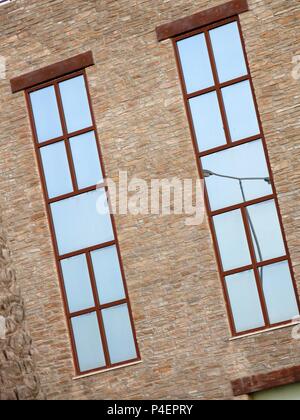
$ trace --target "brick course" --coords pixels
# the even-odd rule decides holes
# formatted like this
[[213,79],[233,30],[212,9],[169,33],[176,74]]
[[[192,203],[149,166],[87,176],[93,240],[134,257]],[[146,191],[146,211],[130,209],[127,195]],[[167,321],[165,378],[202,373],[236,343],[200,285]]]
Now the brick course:
[[[116,216],[116,222],[143,363],[138,365],[74,381],[74,369],[54,258],[24,97],[22,93],[11,95],[9,79],[89,50],[93,51],[96,65],[87,70],[107,175],[117,180],[119,170],[127,170],[129,175],[145,179],[181,177],[197,179],[197,170],[171,42],[157,43],[155,28],[159,25],[223,3],[223,0],[154,0],[31,0],[16,0],[11,4],[0,7],[1,55],[7,59],[7,78],[0,81],[0,189],[2,196],[2,212],[19,284],[25,301],[27,321],[36,352],[37,370],[45,394],[50,399],[150,399],[230,399],[234,398],[231,383],[234,379],[270,372],[300,364],[299,341],[291,339],[291,329],[287,328],[229,342],[230,332],[207,220],[201,227],[185,226],[185,216],[158,217],[154,216]],[[300,151],[299,127],[300,123],[299,91],[300,81],[292,78],[293,57],[300,54],[300,3],[296,0],[249,0],[250,11],[241,15],[241,22],[278,193],[285,227],[297,281],[300,286],[300,212],[299,171]]]

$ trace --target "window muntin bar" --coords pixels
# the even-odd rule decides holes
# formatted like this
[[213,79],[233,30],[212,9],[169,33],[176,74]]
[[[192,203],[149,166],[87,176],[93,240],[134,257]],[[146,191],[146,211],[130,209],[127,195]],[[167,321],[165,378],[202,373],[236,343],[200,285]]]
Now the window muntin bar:
[[[109,214],[108,193],[103,183],[105,176],[87,82],[85,71],[81,71],[26,91],[26,96],[34,138],[40,173],[47,205],[47,212],[50,225],[72,345],[76,370],[79,375],[130,363],[140,360],[140,358],[130,305],[113,216]],[[127,312],[127,324],[123,325],[127,340],[123,340],[123,356],[129,355],[130,359],[124,359],[119,350],[114,348],[116,339],[108,346],[107,335],[115,333],[103,325],[103,311],[126,304]],[[54,131],[48,127],[47,121],[42,123],[43,135],[39,137],[36,127],[39,123],[38,119],[41,114],[34,112],[31,99],[39,96],[39,92],[48,89],[51,94],[51,107],[58,110],[60,131]],[[44,108],[46,108],[46,95],[43,94]],[[119,351],[119,358],[113,355]],[[124,324],[124,318],[118,321]],[[55,95],[55,104],[53,98],[53,91]],[[46,119],[46,114],[41,115]]]
[[[189,121],[197,159],[200,177],[205,179],[207,196],[206,202],[219,269],[227,305],[231,331],[234,336],[290,322],[294,316],[298,316],[300,305],[291,260],[286,241],[264,135],[260,119],[238,16],[194,32],[173,39],[174,47]],[[204,34],[214,80],[214,85],[192,93],[187,89],[180,55],[179,44],[200,35]],[[264,284],[265,270],[270,271],[271,265],[284,264],[286,270],[281,270],[283,277],[281,287],[285,284],[286,307],[282,304],[282,317],[276,303],[276,291],[272,294]],[[226,226],[217,223],[219,215],[226,219],[233,214],[240,214],[240,221],[242,217],[245,232],[239,228],[234,234],[226,233]],[[203,106],[201,112],[195,112],[191,106],[191,99],[200,104],[208,94],[214,95],[218,102],[210,116],[204,120],[208,112]],[[223,125],[225,140],[213,134],[213,130],[220,126],[220,118]],[[230,250],[236,249],[236,255],[230,255]],[[278,311],[277,316],[272,313],[272,307]],[[249,293],[249,300],[241,304]],[[263,219],[267,221],[268,227],[264,226]],[[202,44],[200,57],[204,55]],[[197,77],[197,71],[193,71],[193,77]],[[267,244],[271,240],[273,234],[273,244]],[[196,55],[194,62],[199,62]],[[206,120],[209,126],[204,127]],[[245,235],[248,242],[245,246]],[[237,299],[240,293],[241,302]],[[186,45],[193,44],[190,40]],[[235,217],[235,223],[240,224]]]

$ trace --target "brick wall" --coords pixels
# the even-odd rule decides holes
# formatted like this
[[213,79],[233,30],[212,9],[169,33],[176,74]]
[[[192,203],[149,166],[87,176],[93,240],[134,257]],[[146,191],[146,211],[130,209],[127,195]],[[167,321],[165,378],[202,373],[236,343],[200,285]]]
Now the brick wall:
[[[291,328],[283,329],[230,342],[230,334],[223,297],[207,221],[200,227],[186,226],[184,216],[159,217],[155,216],[116,216],[116,222],[143,362],[138,365],[74,381],[74,371],[58,281],[24,98],[22,94],[11,95],[9,83],[10,78],[89,50],[93,51],[97,65],[87,70],[95,113],[108,176],[117,179],[119,170],[127,170],[131,176],[147,179],[180,177],[197,178],[197,171],[174,58],[171,42],[156,43],[155,26],[222,3],[224,0],[171,0],[121,0],[45,0],[37,1],[15,0],[12,4],[0,7],[1,55],[7,58],[7,78],[0,81],[0,185],[4,219],[20,286],[25,300],[28,324],[37,354],[37,367],[43,388],[49,399],[168,398],[222,399],[233,398],[231,380],[300,364],[299,341],[291,339]],[[298,134],[300,117],[299,92],[300,81],[292,78],[293,57],[300,53],[300,3],[296,0],[249,0],[250,12],[241,15],[241,21],[280,202],[297,281],[300,284],[300,207],[299,181],[300,140]]]
[[34,361],[32,341],[25,324],[25,316],[24,303],[20,293],[15,273],[12,267],[10,255],[7,245],[6,236],[1,219],[0,222],[0,307],[1,325],[0,348],[0,400],[28,400],[44,398],[45,396],[41,392],[39,379],[36,372],[36,367]]

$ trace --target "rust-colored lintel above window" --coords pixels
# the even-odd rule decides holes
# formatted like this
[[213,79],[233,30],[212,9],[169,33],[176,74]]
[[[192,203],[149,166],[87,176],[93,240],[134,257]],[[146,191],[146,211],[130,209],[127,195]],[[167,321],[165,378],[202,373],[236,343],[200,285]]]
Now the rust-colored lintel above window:
[[231,382],[232,387],[234,396],[238,396],[256,393],[254,392],[264,391],[282,386],[288,385],[300,382],[300,366],[298,366],[279,370],[265,374],[254,375],[254,376],[242,378]]
[[11,85],[12,93],[20,92],[21,91],[49,81],[66,75],[83,69],[88,67],[94,65],[93,53],[89,51],[84,53],[74,56],[65,60],[31,72],[12,79],[10,80]]
[[156,28],[157,36],[159,42],[185,33],[190,32],[199,28],[239,14],[248,11],[249,9],[247,0],[234,0],[218,6],[211,8],[193,15],[178,20],[167,24],[162,25]]

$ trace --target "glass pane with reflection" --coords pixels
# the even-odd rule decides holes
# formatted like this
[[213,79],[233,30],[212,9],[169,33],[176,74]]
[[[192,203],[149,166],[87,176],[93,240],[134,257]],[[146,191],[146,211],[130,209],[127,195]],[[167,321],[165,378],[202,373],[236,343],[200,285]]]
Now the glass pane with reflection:
[[136,349],[130,319],[127,304],[125,304],[102,310],[102,314],[111,361],[113,364],[125,361],[134,360],[137,356]]
[[76,312],[93,307],[95,306],[87,263],[85,254],[62,260],[61,264],[63,275],[65,288],[67,296],[69,308],[70,312]]
[[73,318],[71,320],[80,368],[81,371],[84,372],[106,366],[99,328],[96,312]]
[[241,39],[237,22],[235,22],[219,27],[210,31],[210,35],[215,59],[220,83],[226,82],[238,78],[247,74],[247,69]]
[[[238,204],[244,201],[243,192],[245,197],[246,201],[266,196],[272,194],[272,187],[268,181],[269,173],[263,146],[262,141],[259,140],[212,154],[201,159],[202,166],[206,174],[205,182],[208,193],[210,205],[212,211]],[[225,177],[248,178],[262,178],[257,180],[243,180],[241,186],[238,179],[231,179]]]
[[236,210],[213,217],[214,224],[215,228],[220,252],[224,271],[228,271],[237,268],[246,266],[251,264],[251,258],[246,236],[242,215],[240,210]]
[[226,139],[220,110],[216,92],[210,92],[212,93],[205,94],[189,100],[195,132],[200,153],[201,152],[226,144]]
[[288,262],[283,262],[275,264],[269,265],[263,268],[261,272],[261,279],[270,320],[270,322],[273,324],[291,320],[299,316],[299,311]]
[[56,138],[61,137],[63,133],[58,108],[54,86],[50,86],[30,93],[30,97],[34,118],[35,125],[38,139],[39,143]]
[[258,293],[254,272],[252,270],[243,272],[230,276],[226,277],[226,283],[235,324],[237,334],[238,333],[263,327],[265,324]]
[[125,294],[119,260],[116,246],[112,246],[97,250],[91,253],[92,262],[98,290],[100,303],[104,304],[120,300],[125,298]]
[[184,77],[187,91],[188,94],[213,86],[214,82],[210,61],[204,34],[200,34],[183,40],[177,43]]
[[42,162],[47,188],[49,198],[53,198],[58,196],[72,192],[73,188],[69,166],[66,150],[64,142],[58,142],[42,148],[40,150]]
[[70,143],[77,181],[79,189],[83,189],[87,187],[95,185],[99,183],[103,183],[103,178],[100,163],[96,140],[94,132],[89,132],[82,135],[74,137],[70,139]]
[[276,206],[274,200],[269,201],[250,206],[246,209],[248,210],[249,224],[256,253],[256,257],[258,262],[269,260],[274,258],[281,257],[286,255],[285,247]]
[[83,76],[79,76],[59,83],[59,85],[63,106],[66,122],[68,132],[71,133],[92,126],[92,121],[88,99],[84,78]]
[[245,81],[222,89],[223,97],[232,140],[232,141],[236,141],[251,137],[259,134],[260,130],[252,93],[249,81]]
[[51,204],[51,209],[56,236],[60,255],[62,255],[96,245],[114,240],[114,236],[105,192],[104,189],[101,189],[83,194]]

